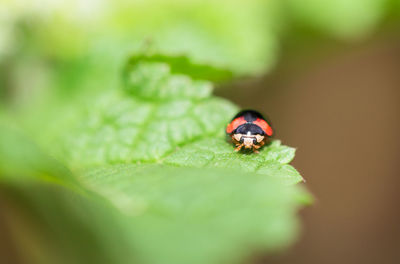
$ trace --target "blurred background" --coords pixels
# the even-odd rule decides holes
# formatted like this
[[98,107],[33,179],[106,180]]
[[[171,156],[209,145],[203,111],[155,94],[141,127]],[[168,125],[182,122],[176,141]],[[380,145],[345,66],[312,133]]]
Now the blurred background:
[[234,81],[217,88],[216,94],[231,100],[242,107],[258,109],[269,116],[277,132],[277,136],[283,143],[297,148],[297,154],[293,163],[306,180],[307,187],[315,196],[315,204],[301,211],[303,230],[298,242],[286,252],[272,256],[256,256],[250,263],[400,263],[400,219],[399,200],[400,172],[397,166],[400,158],[399,120],[400,106],[400,0],[386,0],[326,1],[320,0],[250,1],[56,1],[3,1],[0,5],[0,110],[10,115],[41,141],[37,127],[41,127],[75,102],[109,87],[119,85],[119,72],[128,54],[144,50],[155,50],[170,53],[188,54],[194,60],[230,69],[236,77]]
[[307,186],[316,197],[315,204],[301,212],[303,223],[303,233],[297,244],[286,254],[258,259],[257,263],[399,263],[400,229],[398,225],[400,218],[398,187],[400,183],[400,173],[397,166],[400,158],[400,141],[398,137],[400,105],[400,40],[399,30],[389,33],[379,34],[357,45],[338,45],[334,50],[311,52],[300,57],[290,56],[286,57],[272,74],[256,82],[235,86],[234,91],[227,89],[220,93],[240,104],[250,107],[254,106],[269,114],[277,130],[277,136],[286,144],[297,147],[297,154],[293,164],[305,177]]

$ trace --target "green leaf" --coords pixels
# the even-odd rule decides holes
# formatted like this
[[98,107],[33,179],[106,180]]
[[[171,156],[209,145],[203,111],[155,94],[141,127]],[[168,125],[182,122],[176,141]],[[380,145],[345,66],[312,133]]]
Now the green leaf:
[[218,137],[208,138],[191,143],[184,146],[165,158],[164,163],[177,166],[190,166],[202,168],[206,167],[227,168],[236,168],[245,172],[252,172],[272,177],[278,177],[280,180],[289,184],[297,183],[303,180],[301,176],[292,166],[287,164],[294,158],[294,149],[286,146],[282,146],[278,140],[274,141],[258,154],[247,154],[237,153],[232,151],[232,146],[221,140],[222,134]]
[[[198,72],[196,67],[185,67],[181,72],[176,63],[168,64],[172,61],[188,61],[181,58],[170,58],[163,56],[156,56],[148,57],[142,56],[133,58],[129,61],[125,75],[125,88],[128,94],[118,93],[107,94],[94,105],[90,106],[87,116],[78,130],[70,134],[70,139],[66,145],[66,150],[71,166],[78,169],[98,165],[122,163],[130,163],[147,162],[180,166],[223,168],[237,167],[246,172],[254,172],[266,175],[279,175],[289,183],[297,183],[303,179],[288,163],[294,158],[294,149],[281,145],[279,141],[275,141],[261,150],[260,154],[251,154],[235,153],[230,143],[225,140],[224,129],[238,108],[225,100],[210,95],[214,85]],[[197,78],[192,78],[192,74]]]
[[[152,54],[150,55],[138,54],[131,57],[126,65],[124,73],[127,75],[135,71],[136,66],[137,68],[137,63],[142,63],[146,62],[149,63],[154,62],[156,63],[161,61],[168,64],[170,72],[176,74],[188,75],[193,79],[205,79],[214,82],[220,82],[227,81],[233,78],[233,73],[227,69],[223,69],[204,64],[200,64],[192,62],[187,56],[168,56],[161,54]],[[129,76],[125,76],[125,80],[129,80]],[[127,85],[130,86],[129,82]]]
[[[296,186],[286,186],[281,184],[280,180],[253,173],[244,174],[237,170],[181,168],[162,165],[115,165],[94,169],[75,178],[66,169],[47,171],[48,167],[62,166],[43,153],[32,143],[15,131],[1,126],[0,159],[8,163],[0,168],[0,182],[1,206],[7,206],[6,226],[14,235],[13,240],[25,259],[32,263],[156,263],[176,264],[195,263],[238,263],[260,250],[270,252],[287,247],[298,234],[298,224],[295,215],[299,205],[298,199],[305,194]],[[59,181],[48,181],[40,176],[43,171]],[[10,147],[21,150],[15,153],[7,151]],[[19,160],[20,168],[10,165]],[[35,245],[35,250],[31,250],[30,245]],[[276,160],[285,159],[283,155]],[[112,206],[104,198],[110,201]]]

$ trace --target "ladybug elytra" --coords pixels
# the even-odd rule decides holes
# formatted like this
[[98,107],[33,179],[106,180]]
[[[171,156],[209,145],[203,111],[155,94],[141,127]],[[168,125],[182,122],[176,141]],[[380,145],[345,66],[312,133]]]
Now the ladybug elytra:
[[269,123],[259,112],[252,110],[243,110],[233,117],[232,121],[227,125],[226,132],[231,138],[236,147],[234,151],[239,151],[244,147],[245,149],[249,149],[257,153],[258,153],[258,149],[262,147],[265,143],[267,139],[273,135],[273,131]]

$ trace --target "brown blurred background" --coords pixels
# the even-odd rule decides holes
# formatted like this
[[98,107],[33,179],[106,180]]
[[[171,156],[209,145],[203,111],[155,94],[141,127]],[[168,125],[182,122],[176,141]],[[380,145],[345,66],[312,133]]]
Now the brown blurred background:
[[[285,254],[266,258],[261,258],[255,262],[283,264],[302,263],[306,264],[315,263],[333,264],[340,263],[400,263],[400,212],[399,208],[400,196],[400,140],[399,136],[400,126],[399,118],[400,108],[400,39],[398,32],[386,32],[356,45],[344,45],[326,40],[318,42],[318,46],[309,46],[302,53],[292,52],[292,47],[284,47],[283,57],[274,72],[261,80],[249,82],[244,81],[232,89],[221,89],[218,94],[230,99],[242,106],[259,109],[270,117],[277,132],[277,137],[286,144],[297,147],[297,154],[293,164],[302,174],[307,182],[307,186],[316,198],[315,205],[302,210],[303,233],[296,245]],[[298,40],[294,45],[307,47],[307,40]]]

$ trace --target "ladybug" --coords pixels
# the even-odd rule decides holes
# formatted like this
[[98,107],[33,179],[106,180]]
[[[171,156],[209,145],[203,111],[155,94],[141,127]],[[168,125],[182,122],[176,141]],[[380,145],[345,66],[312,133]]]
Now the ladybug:
[[252,110],[243,110],[234,116],[231,122],[226,126],[226,132],[231,138],[236,147],[235,150],[236,152],[242,149],[243,146],[246,149],[250,149],[256,153],[258,153],[258,149],[262,147],[265,143],[267,139],[273,135],[273,131],[269,123],[259,112]]

